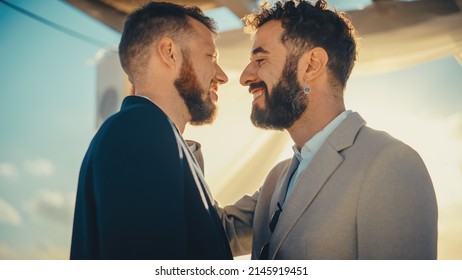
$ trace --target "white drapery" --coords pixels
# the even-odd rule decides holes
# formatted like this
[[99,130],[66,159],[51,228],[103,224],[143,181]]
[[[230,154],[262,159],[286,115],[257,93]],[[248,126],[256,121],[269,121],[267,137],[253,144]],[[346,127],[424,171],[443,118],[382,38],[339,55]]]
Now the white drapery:
[[[461,1],[454,2],[450,0],[425,0],[413,9],[408,9],[397,17],[393,15],[394,10],[388,9],[379,14],[377,9],[370,9],[368,24],[381,26],[381,21],[386,23],[393,21],[395,26],[400,26],[402,20],[402,27],[385,29],[377,32],[372,32],[362,36],[359,27],[360,43],[360,50],[358,63],[355,67],[354,74],[361,75],[376,74],[393,71],[443,57],[454,55],[461,63],[462,51],[462,22]],[[356,17],[360,17],[362,12],[367,14],[367,10],[352,12],[353,24]],[[363,25],[367,24],[358,19]],[[421,15],[426,13],[426,17]],[[444,6],[439,4],[446,3]]]

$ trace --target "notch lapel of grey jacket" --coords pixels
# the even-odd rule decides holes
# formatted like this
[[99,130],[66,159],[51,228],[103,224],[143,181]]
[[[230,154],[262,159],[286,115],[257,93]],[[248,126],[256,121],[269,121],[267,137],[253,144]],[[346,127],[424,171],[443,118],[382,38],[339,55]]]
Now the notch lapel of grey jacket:
[[270,260],[275,257],[285,238],[301,216],[308,208],[328,179],[343,161],[343,156],[339,153],[353,144],[357,134],[365,122],[358,113],[352,113],[330,134],[317,153],[305,171],[301,175],[295,186],[292,194],[285,203],[277,225],[273,234],[269,254]]
[[288,169],[286,169],[285,173],[282,179],[278,180],[276,187],[273,194],[270,206],[270,215],[269,217],[271,218],[273,213],[276,211],[278,202],[282,205],[284,204],[285,194],[286,196],[287,187],[294,171],[297,169],[299,162],[295,155],[294,155],[291,160]]

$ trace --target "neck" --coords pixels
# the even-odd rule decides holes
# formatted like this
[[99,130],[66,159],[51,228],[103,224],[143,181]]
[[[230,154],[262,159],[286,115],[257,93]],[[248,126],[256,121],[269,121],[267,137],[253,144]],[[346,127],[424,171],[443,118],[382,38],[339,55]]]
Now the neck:
[[169,94],[152,94],[140,92],[134,95],[146,97],[158,106],[168,117],[175,125],[178,129],[181,134],[183,134],[186,126],[190,118],[189,114],[184,113],[188,111],[183,99],[179,95],[172,92]]
[[300,118],[289,128],[287,130],[294,142],[297,149],[300,150],[303,145],[308,141],[321,130],[340,114],[345,111],[345,107],[343,103],[336,102],[329,104],[323,103],[325,104],[316,104],[316,100],[311,100],[307,108]]

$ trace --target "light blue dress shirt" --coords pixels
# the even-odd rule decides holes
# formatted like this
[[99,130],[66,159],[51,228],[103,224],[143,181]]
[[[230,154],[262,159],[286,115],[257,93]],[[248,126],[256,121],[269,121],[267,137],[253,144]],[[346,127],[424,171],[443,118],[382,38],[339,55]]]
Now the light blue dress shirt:
[[307,141],[299,152],[295,145],[292,147],[295,156],[298,160],[299,164],[297,168],[294,172],[289,182],[287,189],[285,201],[289,198],[292,193],[295,186],[300,176],[307,168],[315,155],[327,138],[338,126],[342,122],[346,119],[346,117],[352,113],[351,109],[343,112],[339,115],[308,141]]

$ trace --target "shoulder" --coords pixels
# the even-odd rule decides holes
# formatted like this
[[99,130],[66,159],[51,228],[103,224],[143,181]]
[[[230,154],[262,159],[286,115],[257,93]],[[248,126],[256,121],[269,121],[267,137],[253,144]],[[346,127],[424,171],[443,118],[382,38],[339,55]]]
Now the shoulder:
[[379,181],[384,185],[388,185],[388,188],[404,186],[410,190],[413,189],[409,186],[414,186],[421,190],[425,186],[429,186],[428,190],[432,190],[432,184],[430,175],[422,158],[416,150],[407,144],[400,140],[383,131],[378,131],[368,127],[364,127],[358,135],[356,152],[356,156],[362,158],[367,165],[366,181],[371,185],[380,185]]
[[409,145],[387,133],[387,132],[374,129],[367,126],[365,126],[359,131],[357,139],[357,143],[366,148],[368,147],[375,148],[376,150],[386,154],[388,153],[399,154],[403,153],[417,155],[419,154],[411,147]]
[[[175,182],[180,179],[180,175],[175,177],[171,174],[180,174],[183,165],[182,151],[174,131],[175,127],[158,107],[153,104],[142,102],[127,106],[123,105],[121,110],[106,121],[95,136],[87,153],[89,162],[96,172],[104,177],[118,178],[122,183],[137,177],[136,182],[158,182],[155,184],[167,184],[168,181]],[[117,185],[114,180],[109,185]]]
[[119,125],[123,125],[126,123],[130,123],[130,126],[137,127],[145,125],[157,125],[160,127],[170,127],[170,122],[167,116],[157,105],[145,98],[141,97],[134,96],[130,96],[125,99],[119,112],[115,114],[104,123],[104,125],[110,126],[115,124]]
[[178,147],[174,129],[176,129],[167,116],[158,106],[148,100],[141,97],[133,97],[130,103],[126,104],[125,99],[120,111],[106,120],[98,131],[92,143],[93,147],[99,150],[107,150],[107,152],[128,153],[132,151],[137,151],[141,148],[149,148],[145,150],[146,155],[160,150],[164,154],[170,151],[178,154]]
[[142,97],[130,96],[125,99],[120,111],[109,118],[102,126],[100,130],[111,133],[123,133],[125,136],[130,137],[130,133],[137,135],[141,134],[148,138],[151,135],[161,135],[164,137],[170,135],[173,137],[173,125],[166,115],[157,105]]

